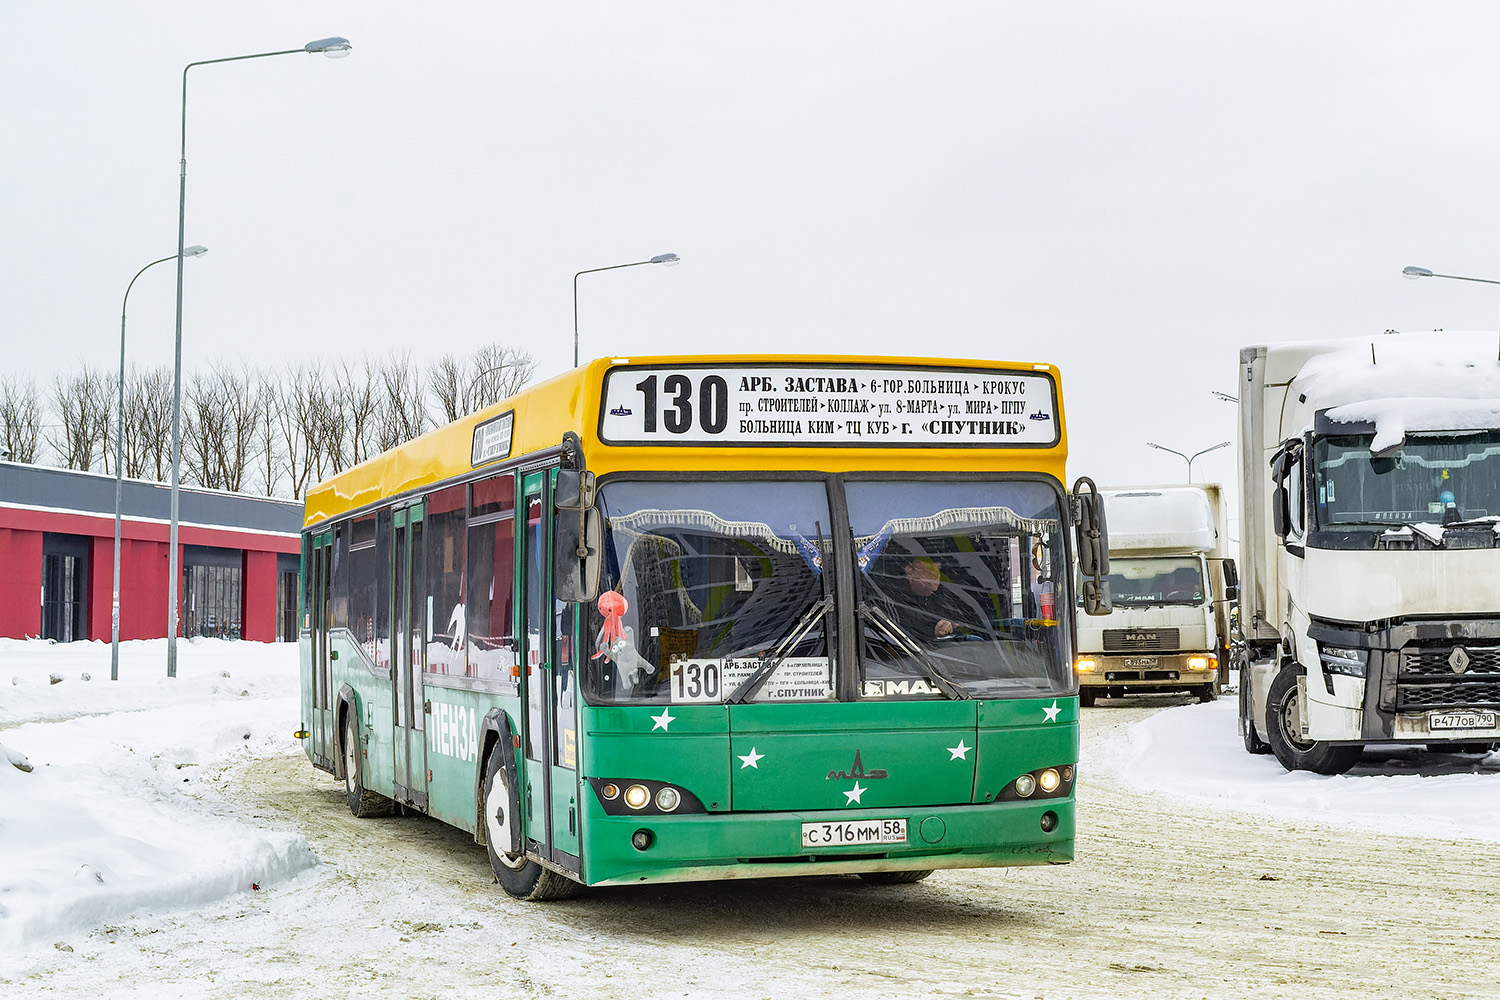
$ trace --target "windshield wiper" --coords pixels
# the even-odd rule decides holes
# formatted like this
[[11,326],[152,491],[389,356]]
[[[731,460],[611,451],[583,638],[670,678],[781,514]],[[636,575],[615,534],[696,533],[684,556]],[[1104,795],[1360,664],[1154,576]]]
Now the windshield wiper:
[[972,700],[972,695],[961,685],[948,676],[913,637],[878,606],[862,603],[856,609],[856,617],[868,620],[874,628],[899,649],[912,657],[935,684],[952,700]]
[[797,645],[832,608],[833,600],[831,596],[826,596],[810,607],[796,625],[765,659],[760,667],[740,684],[727,699],[727,703],[742,703],[755,694],[764,683],[787,658]]

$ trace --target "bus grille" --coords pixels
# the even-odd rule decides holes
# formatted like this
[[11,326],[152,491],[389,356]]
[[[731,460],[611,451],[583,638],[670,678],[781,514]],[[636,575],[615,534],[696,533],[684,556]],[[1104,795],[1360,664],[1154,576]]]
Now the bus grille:
[[1105,652],[1124,651],[1156,651],[1175,650],[1179,648],[1179,629],[1175,628],[1129,629],[1105,629],[1103,635]]

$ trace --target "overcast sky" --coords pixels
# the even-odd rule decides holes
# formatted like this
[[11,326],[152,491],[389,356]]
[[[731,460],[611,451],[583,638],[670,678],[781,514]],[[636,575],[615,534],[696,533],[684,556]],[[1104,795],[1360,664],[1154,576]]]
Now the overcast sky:
[[[1069,470],[1109,484],[1181,481],[1183,460],[1145,447],[1149,439],[1188,453],[1234,436],[1234,408],[1208,393],[1236,391],[1237,351],[1244,344],[1415,329],[1488,329],[1500,322],[1500,287],[1400,278],[1403,265],[1500,279],[1499,9],[1480,3],[745,3],[163,3],[3,0],[0,4],[0,368],[46,381],[81,360],[116,366],[121,295],[139,267],[176,251],[180,86],[185,63],[348,36],[354,54],[340,61],[302,54],[193,69],[188,88],[186,240],[211,249],[186,265],[185,366],[241,357],[253,363],[408,349],[418,361],[496,341],[530,350],[547,376],[571,366],[573,272],[675,252],[684,263],[584,275],[578,293],[582,356],[753,351],[908,354],[1056,362],[1062,369],[1073,456]],[[148,365],[172,360],[174,264],[150,270],[130,293],[130,358]],[[1195,476],[1233,481],[1232,449],[1197,460]]]

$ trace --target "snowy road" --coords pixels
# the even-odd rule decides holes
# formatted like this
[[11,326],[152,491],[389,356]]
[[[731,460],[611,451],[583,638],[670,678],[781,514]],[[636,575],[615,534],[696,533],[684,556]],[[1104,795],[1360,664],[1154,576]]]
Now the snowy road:
[[294,752],[233,765],[207,777],[228,811],[271,829],[303,834],[323,864],[289,881],[202,908],[131,919],[65,942],[72,950],[33,950],[0,981],[0,996],[136,997],[553,996],[887,997],[930,996],[1055,997],[1500,997],[1500,843],[1399,836],[1216,808],[1131,787],[1110,771],[1126,729],[1175,702],[1114,704],[1086,712],[1077,863],[1064,867],[939,873],[915,887],[871,887],[851,877],[603,890],[553,905],[514,903],[492,886],[485,853],[466,835],[420,818],[354,820],[337,785]]

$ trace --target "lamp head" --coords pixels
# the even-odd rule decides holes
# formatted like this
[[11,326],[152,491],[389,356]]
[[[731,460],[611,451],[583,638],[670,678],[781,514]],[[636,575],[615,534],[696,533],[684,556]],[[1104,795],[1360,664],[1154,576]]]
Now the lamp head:
[[1410,279],[1414,279],[1433,276],[1433,272],[1424,268],[1412,266],[1408,266],[1403,269],[1403,276]]
[[666,253],[652,257],[649,262],[653,264],[663,264],[667,266],[673,266],[680,263],[680,258],[674,253]]
[[182,257],[200,257],[208,252],[208,248],[201,245],[192,245],[184,248],[182,251]]
[[335,36],[308,42],[304,48],[309,54],[320,53],[330,58],[341,58],[347,56],[352,51],[352,46],[346,38]]

